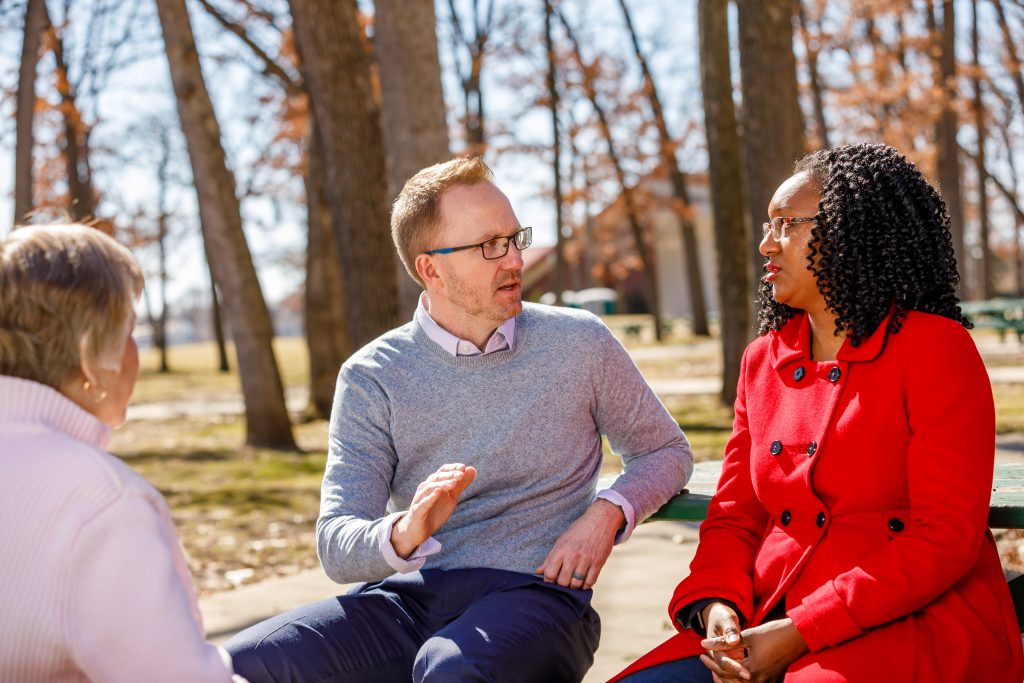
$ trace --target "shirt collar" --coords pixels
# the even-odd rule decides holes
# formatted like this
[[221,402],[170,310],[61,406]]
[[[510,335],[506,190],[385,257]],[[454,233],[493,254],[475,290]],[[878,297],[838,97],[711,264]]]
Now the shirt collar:
[[512,317],[500,325],[488,341],[483,350],[468,340],[464,340],[449,332],[432,319],[426,309],[427,297],[425,291],[420,297],[414,316],[416,321],[424,330],[429,338],[440,346],[448,353],[453,356],[483,355],[511,348],[514,341],[516,318]]
[[[773,367],[777,369],[782,365],[797,358],[811,358],[811,334],[808,316],[804,313],[798,313],[788,320],[778,332],[774,334],[771,343],[771,360]],[[888,313],[869,336],[862,340],[859,346],[854,347],[850,342],[849,338],[845,339],[837,354],[837,361],[862,362],[874,360],[884,348],[890,322],[894,313],[894,307]]]
[[51,387],[34,381],[0,375],[0,424],[29,423],[41,424],[67,435],[76,440],[106,451],[112,431],[110,427]]

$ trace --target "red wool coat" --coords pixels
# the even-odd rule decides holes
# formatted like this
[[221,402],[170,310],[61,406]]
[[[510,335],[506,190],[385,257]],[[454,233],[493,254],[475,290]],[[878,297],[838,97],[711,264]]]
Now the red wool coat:
[[[679,584],[669,605],[670,616],[695,600],[716,596],[734,602],[745,617],[744,626],[757,625],[781,599],[811,651],[790,666],[785,681],[878,681],[1021,682],[1024,678],[1024,655],[1012,604],[992,536],[986,527],[993,472],[994,412],[989,378],[971,337],[962,326],[944,317],[911,311],[898,334],[887,334],[887,320],[857,348],[845,343],[834,362],[810,360],[810,331],[805,315],[798,315],[780,330],[753,341],[743,357],[733,432],[726,448],[723,469],[688,577]],[[619,675],[701,652],[697,634],[683,630]]]

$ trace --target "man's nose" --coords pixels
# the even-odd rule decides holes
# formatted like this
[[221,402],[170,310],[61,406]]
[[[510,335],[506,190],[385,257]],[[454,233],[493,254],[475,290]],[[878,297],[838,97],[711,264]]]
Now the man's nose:
[[508,251],[502,260],[502,267],[509,270],[521,269],[523,265],[522,251],[516,246],[514,242],[509,243]]

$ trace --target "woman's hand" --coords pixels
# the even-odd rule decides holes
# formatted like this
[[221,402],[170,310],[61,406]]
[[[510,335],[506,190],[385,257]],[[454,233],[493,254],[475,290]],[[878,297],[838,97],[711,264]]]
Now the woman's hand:
[[701,655],[701,660],[714,675],[716,682],[728,679],[737,679],[750,680],[751,673],[739,663],[745,657],[744,648],[741,642],[741,632],[738,614],[731,608],[722,602],[712,602],[704,608],[702,615],[707,635],[700,645],[709,651],[707,655]]
[[781,681],[789,665],[809,651],[802,636],[789,618],[768,622],[741,632],[742,642],[746,646],[748,655],[743,664],[752,675],[751,680],[757,683],[769,681]]

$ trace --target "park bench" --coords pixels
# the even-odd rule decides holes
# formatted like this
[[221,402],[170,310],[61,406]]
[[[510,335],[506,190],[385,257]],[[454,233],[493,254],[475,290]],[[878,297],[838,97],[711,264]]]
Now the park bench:
[[[655,521],[659,520],[701,522],[706,518],[709,502],[716,488],[721,471],[721,460],[696,463],[692,478],[684,491],[671,499],[646,521]],[[996,463],[988,523],[990,527],[998,529],[1024,528],[1024,463]],[[1009,585],[1018,619],[1018,624],[1024,634],[1024,575],[1010,580]],[[612,478],[608,478],[601,485],[610,485]]]
[[985,328],[999,330],[1000,339],[1005,340],[1006,331],[1013,331],[1017,336],[1019,342],[1024,343],[1024,299],[997,298],[997,299],[961,302],[960,306],[963,312],[970,318],[977,328]]

